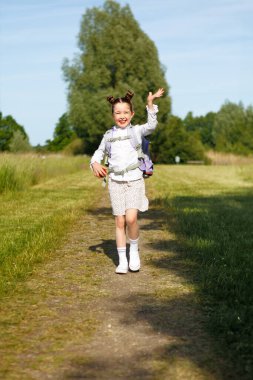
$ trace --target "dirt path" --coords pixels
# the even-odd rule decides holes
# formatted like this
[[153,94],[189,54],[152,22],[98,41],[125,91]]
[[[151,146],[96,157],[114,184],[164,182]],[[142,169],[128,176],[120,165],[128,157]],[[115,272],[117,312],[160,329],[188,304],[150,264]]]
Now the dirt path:
[[[189,270],[181,256],[180,248],[173,236],[163,229],[163,216],[161,210],[152,209],[141,217],[141,240],[140,249],[142,260],[141,272],[118,275],[114,274],[116,262],[114,235],[114,223],[106,195],[95,210],[90,210],[67,237],[63,247],[58,253],[57,258],[40,267],[28,282],[23,290],[5,304],[1,314],[1,321],[7,327],[2,339],[4,346],[0,352],[3,361],[1,379],[15,380],[46,379],[62,380],[73,379],[115,379],[189,380],[217,380],[227,378],[218,371],[223,365],[213,353],[213,343],[204,331],[204,317],[198,307],[193,285],[189,279]],[[18,311],[19,319],[17,323],[12,323]]]

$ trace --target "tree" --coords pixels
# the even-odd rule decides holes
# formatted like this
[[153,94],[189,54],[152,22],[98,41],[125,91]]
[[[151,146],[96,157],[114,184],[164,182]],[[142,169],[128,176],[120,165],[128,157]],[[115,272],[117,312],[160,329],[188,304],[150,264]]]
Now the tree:
[[213,137],[213,127],[216,114],[217,113],[211,112],[208,113],[204,116],[200,116],[194,117],[192,113],[193,112],[188,112],[188,113],[183,121],[187,131],[194,132],[192,131],[198,132],[200,137],[203,144],[206,148],[213,148],[215,147],[215,143]]
[[70,64],[69,60],[64,60],[63,69],[65,78],[68,83],[68,90],[69,112],[70,121],[77,135],[84,140],[84,147],[85,153],[91,154],[97,147],[101,139],[102,134],[110,127],[112,123],[110,107],[105,98],[111,94],[116,97],[124,95],[129,88],[135,93],[134,102],[136,112],[134,120],[135,124],[144,122],[146,117],[145,110],[147,91],[154,91],[159,87],[163,87],[167,95],[159,101],[159,116],[161,127],[166,125],[170,111],[171,103],[168,94],[169,89],[165,79],[164,69],[159,61],[158,53],[155,45],[151,39],[141,30],[128,5],[121,7],[116,1],[106,0],[102,8],[95,7],[87,10],[82,19],[79,40],[80,55]]
[[250,105],[245,111],[246,123],[245,128],[244,141],[244,145],[249,149],[252,154],[253,150],[253,106]]
[[156,141],[151,144],[152,149],[152,153],[154,157],[154,162],[165,163],[165,164],[170,163],[172,164],[175,163],[175,157],[178,156],[180,157],[180,162],[184,163],[190,160],[204,160],[204,148],[200,140],[198,133],[192,132],[187,132],[182,120],[179,117],[170,115],[169,122],[165,129],[160,129],[158,137]]
[[71,125],[70,125],[67,113],[64,113],[59,119],[59,120],[56,125],[53,136],[53,140],[47,140],[46,145],[47,143],[47,149],[50,151],[61,151],[77,137]]
[[221,151],[237,153],[241,154],[245,154],[252,153],[253,149],[253,126],[252,122],[253,118],[252,113],[252,107],[249,107],[246,111],[242,103],[237,104],[227,101],[221,108],[217,114],[215,120],[213,130],[213,135],[217,150]]
[[2,113],[0,111],[0,151],[6,151],[10,150],[10,143],[13,137],[15,132],[19,131],[24,138],[28,141],[28,136],[25,131],[24,127],[18,124],[14,118],[10,115],[3,117]]

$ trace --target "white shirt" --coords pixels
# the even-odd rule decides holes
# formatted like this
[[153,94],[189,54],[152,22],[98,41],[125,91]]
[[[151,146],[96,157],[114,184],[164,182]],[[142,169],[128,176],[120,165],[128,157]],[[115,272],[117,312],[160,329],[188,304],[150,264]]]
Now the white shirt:
[[[108,159],[109,167],[113,167],[115,170],[120,171],[126,169],[128,166],[136,164],[138,161],[138,154],[132,145],[129,138],[124,140],[118,140],[111,143],[111,153]],[[134,126],[135,130],[137,136],[146,136],[152,133],[155,129],[158,123],[156,115],[158,111],[158,105],[153,105],[154,110],[152,111],[147,107],[148,120],[146,124]],[[127,172],[122,175],[116,175],[110,172],[109,177],[116,181],[133,181],[142,178],[142,171],[138,168]],[[98,148],[93,155],[90,163],[92,164],[95,162],[101,163],[104,157],[105,153],[105,142],[108,137],[108,133],[105,133],[101,142]],[[113,133],[113,138],[122,137],[127,136],[127,127],[123,128],[116,126],[112,127]]]

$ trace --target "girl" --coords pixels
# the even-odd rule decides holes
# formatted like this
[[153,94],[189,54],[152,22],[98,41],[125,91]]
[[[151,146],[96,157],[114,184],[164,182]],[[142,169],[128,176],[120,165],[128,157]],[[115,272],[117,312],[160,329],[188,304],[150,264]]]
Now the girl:
[[[146,211],[148,208],[148,200],[145,194],[145,186],[142,172],[139,168],[138,154],[136,149],[132,146],[129,134],[129,127],[134,128],[134,132],[141,142],[141,136],[146,136],[153,132],[157,125],[157,117],[158,107],[153,104],[153,100],[162,96],[165,91],[161,88],[155,93],[149,92],[147,99],[147,106],[148,120],[146,124],[133,126],[130,124],[134,114],[133,106],[131,100],[134,94],[128,91],[125,97],[117,98],[110,96],[106,99],[112,104],[112,115],[115,123],[114,127],[105,133],[101,142],[91,159],[91,165],[93,172],[96,177],[105,177],[107,173],[106,167],[102,166],[101,162],[108,148],[108,142],[110,147],[108,154],[109,174],[109,191],[113,214],[115,216],[116,232],[116,242],[119,259],[119,264],[116,269],[116,273],[120,274],[124,274],[128,272],[128,268],[132,271],[139,271],[140,267],[140,259],[138,249],[139,231],[137,219],[138,215],[138,211]],[[130,244],[129,261],[129,266],[126,254],[126,227]]]

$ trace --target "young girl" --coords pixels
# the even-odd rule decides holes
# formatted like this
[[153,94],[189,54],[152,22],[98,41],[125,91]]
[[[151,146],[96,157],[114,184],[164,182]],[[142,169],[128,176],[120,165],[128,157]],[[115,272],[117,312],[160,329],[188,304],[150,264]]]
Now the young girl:
[[[139,231],[137,219],[138,215],[138,211],[146,211],[148,208],[148,200],[145,194],[145,186],[142,172],[139,168],[138,154],[136,149],[132,145],[128,130],[130,125],[134,132],[141,142],[141,136],[146,136],[153,132],[157,125],[157,117],[158,107],[153,104],[153,100],[162,96],[165,91],[161,88],[155,93],[149,92],[147,99],[147,106],[148,120],[146,124],[133,126],[130,124],[134,114],[133,106],[131,100],[134,94],[128,91],[125,97],[117,98],[110,96],[106,99],[112,104],[112,115],[115,123],[114,127],[105,133],[101,142],[91,159],[91,165],[93,172],[96,177],[102,177],[106,176],[107,168],[101,165],[101,162],[104,157],[109,141],[110,149],[108,158],[109,170],[109,190],[113,214],[115,216],[116,230],[116,242],[119,259],[119,264],[116,269],[116,273],[120,274],[124,274],[128,272],[128,268],[132,271],[140,271],[140,259],[138,249]],[[130,244],[129,261],[128,265],[126,253],[126,227]]]

